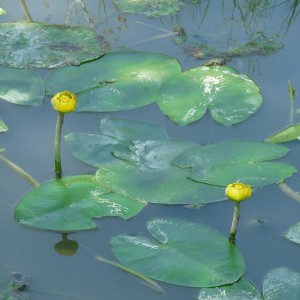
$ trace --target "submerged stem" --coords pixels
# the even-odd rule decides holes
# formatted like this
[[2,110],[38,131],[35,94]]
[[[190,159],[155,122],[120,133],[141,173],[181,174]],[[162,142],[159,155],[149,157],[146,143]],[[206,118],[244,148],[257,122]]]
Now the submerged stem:
[[300,202],[300,196],[299,192],[295,191],[291,188],[284,182],[282,182],[278,184],[278,186],[280,189],[282,191],[288,196],[293,199],[297,201],[298,202]]
[[12,162],[8,159],[1,155],[0,156],[0,160],[2,161],[9,167],[20,175],[24,178],[34,186],[36,187],[40,185],[33,177],[21,168]]
[[144,275],[134,270],[119,263],[108,259],[100,255],[94,251],[87,247],[82,244],[80,244],[80,246],[89,252],[91,252],[97,260],[113,266],[130,274],[138,278],[148,284],[152,288],[158,292],[165,294],[165,292],[155,281]]
[[61,133],[64,117],[64,113],[58,112],[58,115],[56,124],[55,135],[55,139],[54,143],[55,145],[55,171],[56,179],[60,179],[62,177],[61,158],[60,151]]
[[234,244],[235,244],[235,239],[237,231],[238,224],[240,216],[240,202],[235,202],[234,211],[232,222],[232,223],[229,235],[228,240]]
[[25,0],[19,0],[19,2],[20,4],[25,17],[28,22],[33,22],[33,20],[29,11],[26,3]]

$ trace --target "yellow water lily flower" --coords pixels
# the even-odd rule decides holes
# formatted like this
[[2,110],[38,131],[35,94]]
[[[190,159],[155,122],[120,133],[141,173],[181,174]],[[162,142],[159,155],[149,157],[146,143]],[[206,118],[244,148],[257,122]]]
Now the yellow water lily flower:
[[240,182],[236,182],[236,183],[229,184],[226,188],[225,193],[226,196],[230,199],[234,201],[239,202],[243,201],[248,198],[251,197],[252,193],[252,189],[251,186]]
[[53,108],[59,112],[64,113],[70,113],[76,110],[76,95],[68,91],[64,91],[54,95],[51,100],[51,101]]

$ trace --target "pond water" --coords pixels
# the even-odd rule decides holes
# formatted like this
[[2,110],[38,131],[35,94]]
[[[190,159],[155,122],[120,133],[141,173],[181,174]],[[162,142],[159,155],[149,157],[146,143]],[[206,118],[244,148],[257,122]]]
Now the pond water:
[[[248,8],[245,1],[192,1],[177,14],[161,17],[149,17],[138,14],[121,13],[114,5],[114,1],[102,0],[64,1],[47,0],[43,1],[28,0],[27,4],[33,20],[57,24],[95,26],[97,32],[108,40],[112,48],[116,49],[124,47],[167,54],[178,59],[184,70],[201,65],[204,61],[186,54],[183,48],[174,42],[175,35],[170,34],[176,25],[183,26],[187,34],[200,36],[210,42],[225,45],[244,39],[252,33],[260,32],[284,44],[283,48],[266,55],[259,54],[232,58],[227,64],[248,75],[258,84],[264,97],[263,105],[255,115],[238,125],[227,127],[214,122],[208,113],[199,121],[187,126],[176,125],[161,112],[155,104],[128,111],[109,113],[77,113],[66,116],[62,133],[77,132],[98,133],[100,119],[107,116],[118,116],[152,122],[165,127],[170,137],[202,144],[208,144],[228,139],[247,139],[262,140],[289,124],[290,104],[287,90],[290,79],[296,91],[300,91],[299,71],[300,67],[299,54],[300,49],[298,7],[293,8],[292,1],[251,1]],[[69,238],[79,242],[78,252],[71,257],[61,256],[54,250],[54,246],[61,238],[60,234],[48,231],[36,230],[16,224],[13,213],[17,201],[32,188],[23,178],[1,163],[0,168],[1,177],[0,184],[1,198],[0,221],[0,279],[6,282],[12,281],[11,272],[19,272],[30,278],[30,289],[23,294],[33,299],[46,300],[82,299],[95,300],[123,299],[138,300],[166,299],[179,300],[195,299],[199,293],[199,288],[189,288],[160,283],[166,294],[160,294],[127,273],[95,259],[95,253],[115,261],[110,245],[110,238],[117,234],[147,235],[146,222],[154,217],[174,217],[202,223],[211,226],[226,236],[230,228],[233,206],[232,202],[226,201],[208,205],[200,209],[193,209],[182,206],[149,204],[135,217],[127,221],[115,218],[96,219],[98,229],[70,234]],[[282,234],[292,225],[299,221],[300,205],[279,190],[276,184],[255,190],[250,201],[243,203],[236,244],[246,261],[245,276],[260,290],[267,272],[277,267],[288,267],[300,273],[299,257],[299,245],[285,239]],[[24,169],[41,183],[54,178],[53,153],[53,144],[56,115],[52,108],[48,96],[43,105],[37,107],[19,106],[1,100],[0,116],[9,127],[9,131],[1,134],[1,147],[6,148],[6,157]],[[75,159],[63,143],[62,148],[62,159],[64,175],[93,174],[96,169]],[[18,1],[4,0],[0,4],[8,12],[0,17],[2,22],[23,20],[23,13]],[[300,165],[299,153],[300,145],[298,140],[286,144],[291,150],[282,160],[293,165],[298,169]],[[299,175],[295,174],[285,182],[299,191]],[[299,109],[299,102],[296,96],[295,105]],[[254,220],[264,220],[260,224]]]

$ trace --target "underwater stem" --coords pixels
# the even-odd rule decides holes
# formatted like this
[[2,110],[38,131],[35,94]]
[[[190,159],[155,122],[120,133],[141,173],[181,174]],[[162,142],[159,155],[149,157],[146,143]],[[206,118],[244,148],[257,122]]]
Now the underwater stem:
[[33,22],[33,20],[29,11],[26,3],[25,0],[19,0],[19,2],[20,4],[25,17],[28,22]]
[[58,112],[57,123],[56,121],[55,138],[55,171],[56,179],[60,179],[62,175],[61,161],[60,150],[61,134],[64,117],[64,113],[60,112]]
[[234,244],[235,244],[235,239],[237,231],[238,224],[240,216],[240,202],[235,202],[234,211],[232,222],[232,223],[229,235],[228,240]]
[[13,170],[23,177],[24,178],[34,186],[36,187],[40,185],[33,177],[21,168],[12,162],[8,159],[1,155],[0,156],[0,160],[2,161]]
[[280,189],[282,191],[288,196],[293,199],[297,201],[298,202],[300,202],[300,196],[299,192],[295,191],[291,188],[284,182],[282,182],[278,184],[278,186]]

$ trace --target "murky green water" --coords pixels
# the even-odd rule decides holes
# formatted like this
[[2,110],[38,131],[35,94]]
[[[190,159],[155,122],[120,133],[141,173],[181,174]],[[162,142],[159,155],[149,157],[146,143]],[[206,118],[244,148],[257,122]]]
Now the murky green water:
[[[93,23],[100,35],[104,35],[114,48],[126,47],[163,53],[177,58],[185,69],[201,65],[204,61],[186,55],[182,47],[173,42],[174,35],[158,37],[180,24],[189,35],[197,35],[209,41],[231,44],[238,39],[246,38],[247,34],[261,31],[284,44],[283,48],[272,54],[232,58],[228,65],[235,67],[239,72],[248,74],[259,85],[264,96],[264,104],[257,114],[239,125],[227,127],[215,123],[207,113],[199,122],[183,127],[176,125],[163,115],[155,104],[130,111],[113,113],[79,113],[67,115],[62,132],[84,132],[97,133],[100,119],[108,115],[129,117],[139,120],[145,120],[165,126],[170,137],[206,144],[228,139],[253,139],[262,140],[288,124],[289,116],[288,79],[292,82],[296,91],[300,91],[299,62],[300,44],[298,30],[300,23],[296,13],[291,20],[290,0],[279,6],[273,5],[280,1],[262,1],[255,15],[248,10],[243,24],[236,1],[201,1],[184,9],[177,15],[153,18],[132,14],[122,14],[113,6],[113,1],[97,0],[84,1],[86,13],[79,2],[47,0],[43,1],[27,0],[33,20],[75,25]],[[231,221],[233,204],[226,201],[206,206],[200,210],[189,209],[181,206],[148,205],[140,214],[128,221],[111,218],[97,220],[98,229],[69,235],[71,239],[77,240],[80,246],[76,255],[69,257],[60,256],[54,250],[54,244],[60,240],[60,234],[30,229],[14,223],[13,212],[15,204],[31,187],[27,182],[1,163],[0,168],[1,175],[0,186],[1,196],[0,219],[0,279],[9,282],[14,270],[30,277],[31,283],[29,291],[24,294],[39,300],[87,299],[92,300],[128,299],[132,300],[170,299],[174,300],[193,299],[198,295],[200,289],[179,287],[161,283],[167,295],[159,294],[130,275],[96,260],[93,254],[98,253],[110,259],[114,258],[109,246],[110,238],[119,233],[139,235],[146,235],[145,222],[154,217],[176,217],[206,224],[227,235]],[[272,185],[255,191],[251,200],[243,204],[237,242],[237,246],[246,260],[246,276],[259,290],[266,272],[278,267],[289,267],[299,272],[299,246],[284,239],[282,235],[289,227],[299,221],[300,205],[281,192],[276,185]],[[53,167],[53,142],[56,116],[47,97],[43,106],[37,107],[23,107],[0,101],[0,115],[10,128],[9,132],[1,134],[1,147],[6,148],[6,156],[23,168],[40,182],[44,182],[54,177]],[[74,159],[63,144],[62,157],[64,175],[93,174],[95,169]],[[1,22],[23,19],[22,11],[17,0],[3,0],[0,4],[8,13],[0,17]],[[284,161],[300,168],[300,142],[296,141],[286,144],[291,149]],[[287,180],[289,185],[300,191],[298,174]],[[255,219],[265,220],[262,224],[252,223]],[[242,7],[244,1],[238,1]],[[295,106],[299,108],[298,99]]]

